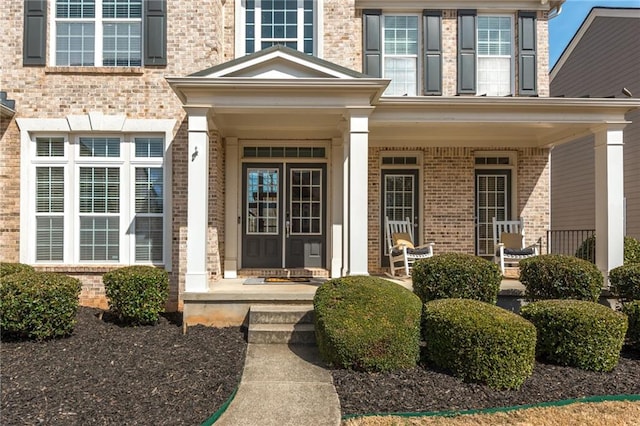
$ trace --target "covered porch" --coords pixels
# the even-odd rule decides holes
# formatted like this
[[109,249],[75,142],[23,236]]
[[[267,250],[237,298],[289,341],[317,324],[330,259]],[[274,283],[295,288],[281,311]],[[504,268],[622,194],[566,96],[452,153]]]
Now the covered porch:
[[[279,286],[249,286],[241,284],[247,276],[266,271],[260,275],[284,275],[292,272],[319,277],[378,274],[385,271],[381,221],[396,205],[388,206],[384,185],[387,176],[413,178],[412,218],[421,242],[435,241],[435,252],[458,251],[482,255],[478,216],[478,194],[473,189],[483,171],[507,170],[511,187],[505,196],[507,205],[503,213],[513,217],[524,216],[529,228],[529,241],[543,237],[549,225],[549,149],[589,133],[596,134],[597,211],[597,264],[604,273],[622,263],[623,211],[622,136],[625,112],[636,106],[629,100],[604,99],[449,97],[381,97],[388,83],[279,46],[191,75],[167,79],[188,113],[188,219],[185,270],[179,276],[186,323],[231,324],[245,317],[249,305],[269,300],[310,301],[316,286],[287,284],[286,297]],[[225,301],[234,308],[233,321],[215,313]],[[490,165],[492,158],[508,161],[503,168]],[[217,238],[212,238],[212,215],[216,218]],[[210,310],[210,316],[196,306]]]

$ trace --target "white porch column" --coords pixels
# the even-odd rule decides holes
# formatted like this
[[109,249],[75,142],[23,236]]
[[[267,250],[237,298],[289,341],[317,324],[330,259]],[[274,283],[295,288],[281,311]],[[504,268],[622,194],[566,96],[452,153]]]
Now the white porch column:
[[224,278],[237,278],[238,260],[238,219],[240,215],[239,207],[237,202],[239,193],[238,178],[238,139],[234,137],[227,137],[225,140],[225,202],[225,248],[224,271]]
[[347,118],[349,138],[348,143],[348,161],[349,165],[348,176],[349,195],[348,200],[348,237],[349,262],[348,275],[368,275],[368,118],[372,108],[358,108],[349,110]]
[[336,278],[342,276],[343,258],[343,178],[344,157],[343,142],[341,138],[335,138],[332,140],[331,175],[331,212],[331,267],[330,274],[331,278]]
[[596,184],[595,193],[596,249],[596,264],[606,278],[610,270],[623,264],[624,228],[624,185],[623,162],[623,125],[608,125],[607,127],[595,132],[595,178]]
[[188,190],[187,239],[187,268],[185,280],[185,292],[208,292],[208,281],[209,275],[207,265],[208,239],[208,210],[209,196],[208,192],[209,176],[209,142],[208,107],[191,107],[185,106],[188,116]]

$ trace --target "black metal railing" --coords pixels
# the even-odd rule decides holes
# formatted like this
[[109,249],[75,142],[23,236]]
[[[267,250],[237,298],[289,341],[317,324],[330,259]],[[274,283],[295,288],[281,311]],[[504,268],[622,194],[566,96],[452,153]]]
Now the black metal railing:
[[548,230],[546,233],[546,244],[547,254],[559,254],[575,256],[578,249],[586,255],[591,254],[595,252],[595,239],[589,239],[595,234],[595,230]]

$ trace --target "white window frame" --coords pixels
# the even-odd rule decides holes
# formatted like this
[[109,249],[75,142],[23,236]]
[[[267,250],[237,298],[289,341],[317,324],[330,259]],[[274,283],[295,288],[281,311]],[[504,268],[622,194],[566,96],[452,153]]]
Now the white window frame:
[[[131,130],[122,132],[87,131],[83,129],[74,132],[68,125],[81,122],[75,115],[72,119],[39,119],[35,118],[17,119],[21,134],[21,163],[20,226],[24,231],[20,236],[20,262],[41,265],[70,265],[83,266],[100,265],[123,266],[136,264],[162,266],[167,270],[171,271],[172,215],[170,143],[173,137],[174,120],[128,120],[122,116],[122,123],[114,127]],[[80,261],[79,167],[120,167],[119,261]],[[161,262],[136,262],[135,257],[136,238],[134,224],[135,216],[135,167],[161,167],[163,171],[163,258]],[[36,261],[36,242],[37,232],[35,224],[36,210],[36,167],[64,167],[65,188],[64,193],[64,253],[62,261]],[[120,157],[79,157],[79,137],[117,137],[121,140]],[[36,157],[36,137],[63,137],[65,142],[64,157]],[[135,157],[135,137],[163,138],[163,157]]]
[[75,65],[58,65],[56,61],[57,51],[57,23],[93,23],[94,27],[94,65],[79,65],[89,67],[107,67],[112,68],[117,66],[103,65],[103,45],[104,41],[103,34],[103,27],[105,23],[140,23],[140,50],[141,64],[132,66],[131,67],[144,66],[144,60],[143,48],[144,40],[144,0],[141,5],[142,10],[140,18],[103,18],[103,0],[95,0],[95,14],[93,18],[56,18],[56,0],[53,0],[50,13],[50,35],[49,39],[50,51],[50,62],[52,66],[71,67],[75,67]]
[[[515,92],[515,40],[516,42],[515,33],[515,22],[514,15],[506,13],[501,14],[495,13],[479,13],[476,17],[487,17],[510,18],[510,30],[511,34],[510,43],[510,53],[509,57],[510,63],[509,69],[510,77],[509,88],[510,86],[510,93],[506,94],[492,94],[481,92],[478,88],[477,95],[496,96],[504,96],[513,95]],[[478,37],[479,26],[476,22],[476,75],[478,87],[480,84],[480,58],[508,58],[504,55],[480,55],[479,50],[479,35]]]
[[[247,55],[245,42],[246,38],[246,0],[235,0],[235,11],[236,9],[235,20],[236,29],[235,36],[235,57],[239,58]],[[314,20],[313,24],[314,32],[314,44],[313,55],[319,58],[323,58],[323,4],[324,0],[314,0]],[[304,21],[303,16],[303,0],[298,0],[298,24],[299,28],[298,35],[298,50],[303,51],[303,41],[304,37],[303,30]],[[261,19],[258,5],[261,0],[256,0],[255,25],[255,30],[256,34],[255,41],[255,52],[260,51],[259,47],[261,43],[261,33],[259,34]]]
[[[381,26],[381,53],[382,57],[381,70],[383,78],[391,78],[386,75],[385,59],[388,57],[393,57],[404,58],[415,57],[416,61],[416,94],[407,94],[406,96],[414,97],[419,96],[422,92],[422,80],[421,78],[423,66],[422,44],[423,32],[424,30],[421,19],[421,15],[417,13],[384,13],[383,11]],[[386,18],[392,16],[412,16],[417,18],[417,53],[414,55],[387,55],[385,48],[385,38]],[[405,94],[389,94],[386,90],[383,96],[404,96]]]
[[[32,199],[33,205],[31,213],[33,227],[25,228],[33,231],[33,259],[36,263],[37,253],[37,218],[41,216],[63,216],[63,227],[65,235],[65,241],[63,241],[63,259],[65,258],[68,247],[66,235],[70,232],[69,211],[69,181],[70,177],[68,165],[69,159],[69,144],[68,139],[65,134],[46,133],[42,133],[33,138],[33,144],[34,148],[31,160],[32,165],[29,169],[31,187],[29,193]],[[37,201],[36,197],[37,191],[37,168],[42,167],[62,167],[64,170],[63,174],[64,178],[64,203],[63,212],[55,214],[37,212]],[[64,151],[62,157],[37,156],[36,147],[36,138],[62,138],[64,142]],[[63,261],[46,261],[49,263],[63,263]],[[39,263],[45,262],[41,260]]]

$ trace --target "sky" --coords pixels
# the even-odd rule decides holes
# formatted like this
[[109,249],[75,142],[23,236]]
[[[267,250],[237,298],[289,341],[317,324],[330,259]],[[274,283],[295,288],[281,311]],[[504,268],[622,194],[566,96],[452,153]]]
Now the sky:
[[640,7],[640,0],[567,0],[563,5],[561,14],[549,21],[550,69],[552,68],[563,51],[579,28],[591,9],[596,6],[609,7]]

